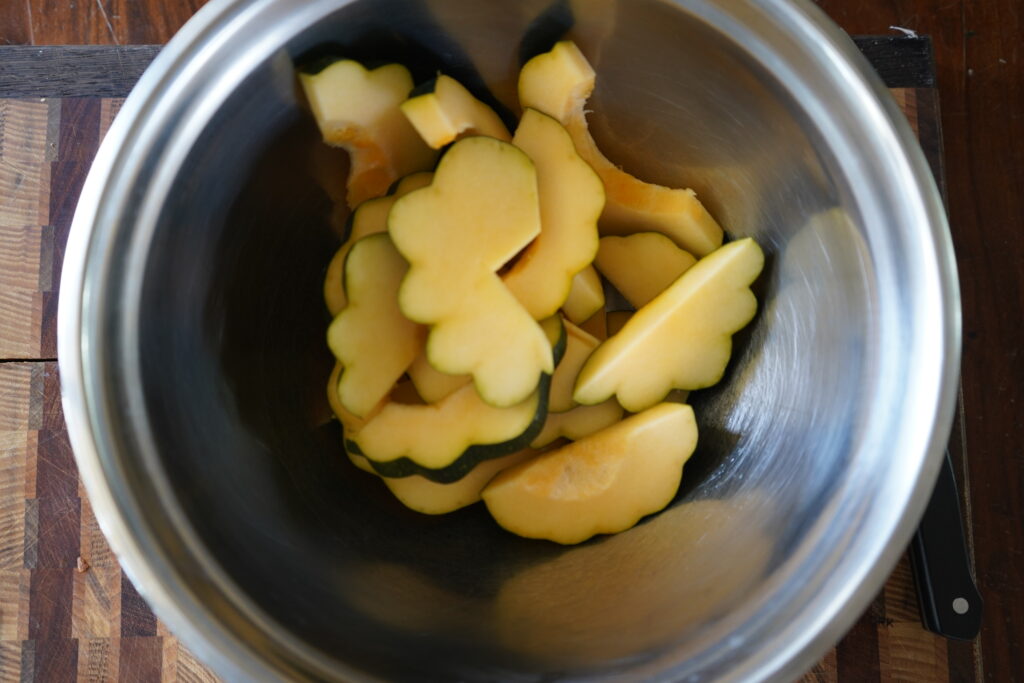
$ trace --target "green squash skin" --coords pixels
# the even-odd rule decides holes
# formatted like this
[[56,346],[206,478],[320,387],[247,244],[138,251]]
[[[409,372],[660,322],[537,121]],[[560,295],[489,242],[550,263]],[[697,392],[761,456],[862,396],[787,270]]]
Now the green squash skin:
[[[527,447],[540,432],[546,420],[551,380],[551,375],[546,373],[541,375],[537,390],[539,396],[538,407],[530,424],[524,432],[510,440],[494,444],[478,444],[470,446],[455,460],[449,465],[443,468],[436,469],[425,467],[407,457],[402,457],[386,462],[379,462],[367,457],[370,464],[379,475],[391,478],[400,478],[417,475],[437,483],[453,483],[466,475],[480,462],[509,454]],[[567,342],[567,334],[559,316],[554,316],[559,326],[559,335],[552,349],[555,366],[559,363],[564,355]],[[344,437],[344,448],[349,452],[359,455],[365,455],[354,440]]]

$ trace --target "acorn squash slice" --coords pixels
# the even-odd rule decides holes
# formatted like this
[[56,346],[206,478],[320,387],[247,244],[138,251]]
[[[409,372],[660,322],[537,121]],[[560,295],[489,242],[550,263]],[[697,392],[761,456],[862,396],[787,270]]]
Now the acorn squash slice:
[[536,320],[555,314],[569,296],[574,277],[592,262],[597,252],[598,244],[597,220],[604,206],[604,191],[600,178],[576,152],[571,138],[559,122],[535,110],[526,109],[512,142],[529,156],[536,166],[541,219],[541,232],[502,278],[506,286]]
[[467,374],[453,375],[438,371],[428,362],[425,349],[413,360],[407,371],[409,376],[419,393],[427,403],[436,403],[472,381],[472,376]]
[[535,448],[540,448],[548,445],[560,437],[564,437],[574,441],[588,436],[617,422],[622,419],[624,411],[615,399],[609,399],[605,402],[592,406],[578,406],[568,411],[560,413],[549,412],[543,428],[530,445]]
[[397,201],[388,216],[389,231],[395,244],[410,265],[399,292],[400,309],[409,319],[431,326],[427,341],[427,357],[432,367],[451,375],[472,374],[477,392],[484,401],[499,408],[520,404],[536,390],[541,374],[553,372],[552,350],[541,328],[498,277],[497,271],[541,232],[535,166],[521,149],[495,139],[480,136],[464,138],[453,144],[438,165],[432,184]]
[[574,398],[578,403],[590,405],[600,403],[615,395],[626,410],[638,412],[658,403],[673,389],[698,389],[714,385],[722,376],[731,354],[731,336],[750,322],[756,311],[757,303],[750,287],[763,268],[764,256],[759,246],[750,237],[727,244],[701,260],[653,300],[634,314],[619,332],[600,345],[587,360],[577,379]]
[[[399,478],[381,477],[382,481],[396,498],[408,508],[424,514],[437,515],[449,513],[480,501],[480,494],[484,487],[501,471],[538,455],[542,452],[530,447],[507,455],[481,462],[462,478],[450,483],[438,483],[419,475]],[[359,469],[375,474],[373,467],[365,457],[360,455],[353,455],[349,457]]]
[[605,306],[605,300],[603,288],[599,274],[592,266],[588,265],[574,276],[569,294],[562,307],[563,311],[568,319],[577,324],[581,324],[593,316]]
[[328,329],[328,345],[344,368],[338,386],[339,398],[345,409],[357,416],[365,416],[388,394],[422,348],[426,329],[402,315],[398,305],[398,290],[408,267],[385,232],[362,238],[354,244],[345,262],[345,289],[349,304],[335,317]]
[[[546,418],[551,375],[544,373],[534,393],[521,403],[508,407],[496,407],[483,401],[472,384],[467,384],[437,403],[424,405],[405,405],[389,402],[351,438],[346,438],[346,449],[351,453],[365,456],[376,472],[383,476],[396,478],[419,475],[438,483],[451,483],[465,476],[481,462],[506,455],[527,447],[540,431]],[[560,360],[566,348],[566,333],[559,317],[554,316],[541,323],[546,342],[556,361]]]
[[635,308],[641,308],[672,284],[681,275],[696,263],[696,259],[661,233],[647,232],[624,236],[610,236],[602,238],[595,262],[596,267]]
[[429,169],[437,155],[421,139],[399,108],[413,86],[410,72],[403,65],[391,64],[368,70],[358,62],[346,59],[338,59],[315,73],[303,72],[298,75],[325,143],[344,148],[350,153],[350,168],[347,184],[347,203],[353,207],[370,198],[382,196],[396,179],[413,172]]
[[327,267],[324,283],[324,299],[331,316],[337,315],[347,304],[344,288],[344,264],[348,253],[354,243],[360,239],[371,234],[387,232],[387,217],[395,201],[412,191],[429,185],[433,177],[433,172],[425,171],[411,174],[396,181],[389,195],[368,200],[359,205],[349,217],[344,237],[345,241],[337,251]]
[[416,88],[400,106],[402,112],[428,146],[437,150],[467,135],[484,135],[508,142],[512,139],[505,125],[493,110],[475,97],[455,79],[442,74]]
[[537,109],[559,120],[570,133],[579,153],[597,172],[605,185],[606,203],[599,223],[602,234],[629,234],[640,231],[656,231],[666,234],[681,247],[699,256],[707,255],[722,243],[723,234],[721,228],[700,202],[693,191],[688,189],[674,189],[642,181],[629,174],[607,159],[597,147],[589,131],[584,106],[595,85],[595,72],[577,46],[570,41],[556,43],[552,51],[533,57],[520,72],[519,91],[521,106]]
[[594,350],[599,345],[600,341],[568,320],[563,320],[566,330],[567,343],[564,356],[556,367],[552,377],[549,402],[548,408],[550,412],[559,413],[568,411],[577,405],[573,398],[573,392],[577,375],[587,359]]
[[506,530],[524,537],[545,539],[564,544],[575,544],[601,533],[616,533],[632,527],[643,517],[664,508],[675,496],[681,480],[683,466],[697,445],[697,427],[691,406],[669,403],[656,406],[579,440],[500,473],[482,492],[482,497],[493,518]]

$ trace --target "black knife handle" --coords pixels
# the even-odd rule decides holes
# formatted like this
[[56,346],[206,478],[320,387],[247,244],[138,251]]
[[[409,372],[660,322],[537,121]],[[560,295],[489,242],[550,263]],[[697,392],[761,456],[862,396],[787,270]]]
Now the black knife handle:
[[926,629],[952,639],[971,640],[980,632],[982,611],[982,599],[972,576],[965,539],[956,481],[948,450],[944,458],[936,486],[911,545],[911,558],[918,594],[923,624]]

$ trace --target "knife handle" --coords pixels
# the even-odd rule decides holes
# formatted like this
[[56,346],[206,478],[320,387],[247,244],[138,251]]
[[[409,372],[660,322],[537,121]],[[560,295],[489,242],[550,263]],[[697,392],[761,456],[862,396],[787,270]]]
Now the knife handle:
[[911,560],[915,577],[923,625],[927,629],[951,639],[973,640],[979,634],[982,612],[982,599],[972,576],[963,527],[956,481],[950,456],[947,449],[935,488],[911,545]]

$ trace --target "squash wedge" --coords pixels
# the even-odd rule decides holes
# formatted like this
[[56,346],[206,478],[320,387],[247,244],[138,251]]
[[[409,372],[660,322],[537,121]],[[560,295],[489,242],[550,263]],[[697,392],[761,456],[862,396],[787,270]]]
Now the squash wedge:
[[584,108],[596,82],[594,70],[575,44],[570,41],[556,43],[552,50],[531,59],[522,69],[519,82],[520,105],[537,109],[559,120],[571,134],[579,154],[593,167],[605,184],[606,202],[600,221],[601,234],[629,234],[640,231],[656,231],[666,234],[681,247],[699,256],[707,255],[722,243],[723,234],[721,228],[700,202],[692,190],[670,188],[642,181],[624,171],[606,158],[598,148],[589,131]]
[[396,181],[389,195],[368,200],[359,205],[349,217],[344,237],[345,241],[335,254],[328,266],[324,282],[324,299],[331,316],[337,315],[347,304],[344,288],[344,264],[348,253],[354,243],[360,239],[371,234],[387,232],[387,217],[395,201],[408,193],[429,185],[433,177],[433,173],[424,171],[411,174]]
[[548,445],[560,437],[564,437],[574,441],[588,436],[617,422],[622,419],[624,411],[615,399],[609,399],[605,402],[592,406],[578,406],[568,411],[560,413],[549,412],[543,428],[531,443],[532,448],[540,448]]
[[[346,438],[346,449],[351,453],[366,456],[373,468],[382,476],[396,478],[419,475],[438,483],[451,483],[462,478],[481,462],[506,455],[527,447],[542,428],[546,415],[551,375],[543,374],[535,391],[520,404],[502,408],[487,404],[480,397],[472,384],[467,384],[437,403],[417,406],[389,402],[351,438]],[[566,347],[566,334],[559,318],[553,316],[541,324],[554,357],[560,360]]]
[[681,275],[696,263],[696,259],[661,233],[647,232],[624,236],[610,236],[602,238],[595,262],[596,267],[635,308],[641,308],[667,288]]
[[632,527],[643,517],[665,507],[677,493],[685,463],[697,445],[697,428],[692,409],[687,405],[661,404],[584,438],[502,472],[483,490],[482,497],[491,515],[506,530],[524,537],[545,539],[564,544],[575,544],[601,533],[616,533]]
[[574,276],[569,294],[562,307],[563,311],[568,319],[575,323],[580,324],[589,319],[604,307],[605,301],[603,287],[598,273],[592,266],[588,265]]
[[537,456],[540,452],[531,448],[528,448],[497,458],[481,462],[462,478],[452,483],[437,483],[418,475],[400,478],[381,477],[383,482],[397,499],[408,508],[424,514],[436,515],[449,513],[480,501],[483,488],[500,472],[510,467]]
[[350,153],[350,169],[347,184],[347,202],[353,207],[370,198],[381,196],[396,179],[413,172],[430,169],[437,153],[425,145],[399,108],[413,86],[411,75],[405,66],[390,64],[369,70],[355,60],[339,59],[316,73],[300,73],[299,78],[325,143],[344,148]]
[[558,121],[535,110],[526,109],[512,142],[529,156],[536,166],[541,219],[541,232],[502,278],[506,286],[536,320],[555,314],[569,296],[574,277],[594,260],[598,246],[597,222],[604,205],[604,190],[600,179],[585,161],[577,154],[571,138]]
[[472,381],[472,376],[467,374],[453,375],[438,371],[428,362],[425,349],[413,360],[407,371],[409,376],[419,393],[427,403],[436,403]]
[[465,138],[453,144],[438,165],[431,185],[397,200],[388,218],[389,231],[397,248],[411,265],[398,293],[401,310],[410,319],[430,326],[426,349],[429,363],[447,374],[472,374],[477,392],[484,401],[500,408],[521,403],[536,389],[541,374],[553,372],[552,350],[541,328],[498,278],[497,271],[541,232],[535,166],[520,149],[495,139],[480,136]]
[[401,110],[426,144],[434,149],[439,149],[462,137],[470,135],[484,135],[508,142],[512,138],[505,125],[493,110],[475,97],[455,79],[442,74],[415,89],[400,106]]
[[367,236],[354,244],[345,262],[345,288],[349,303],[335,318],[328,330],[328,344],[338,361],[344,366],[338,386],[339,400],[347,410],[358,416],[365,416],[388,394],[422,348],[425,332],[423,327],[405,317],[399,309],[397,293],[408,267],[386,233]]
[[578,377],[574,397],[577,402],[590,405],[602,402],[615,395],[626,410],[638,412],[662,400],[673,389],[700,389],[715,384],[722,376],[731,354],[731,336],[751,321],[757,309],[757,302],[750,287],[763,268],[764,256],[759,246],[750,237],[727,244],[701,260],[652,301],[633,315],[618,333],[607,340],[588,359]]
[[573,399],[573,394],[576,378],[588,357],[598,346],[600,341],[568,320],[564,320],[567,339],[565,355],[556,367],[552,377],[549,402],[548,406],[549,412],[560,413],[571,410],[578,404]]

